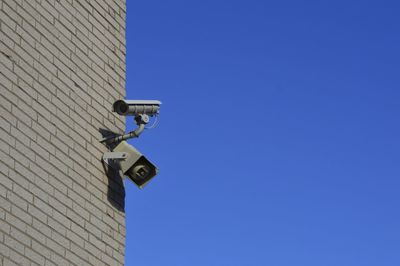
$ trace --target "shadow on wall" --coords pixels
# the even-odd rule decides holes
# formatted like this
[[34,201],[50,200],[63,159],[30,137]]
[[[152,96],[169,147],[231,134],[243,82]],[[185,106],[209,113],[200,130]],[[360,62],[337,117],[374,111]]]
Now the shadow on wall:
[[[107,198],[111,205],[120,211],[125,212],[125,191],[123,182],[122,177],[119,172],[115,169],[118,169],[118,165],[113,165],[109,166],[101,159],[103,166],[105,172],[108,179],[108,185]],[[100,128],[99,131],[103,138],[114,136],[118,136],[120,135],[106,129]],[[111,151],[116,145],[108,145],[107,143],[106,147]],[[115,166],[114,170],[113,166]]]

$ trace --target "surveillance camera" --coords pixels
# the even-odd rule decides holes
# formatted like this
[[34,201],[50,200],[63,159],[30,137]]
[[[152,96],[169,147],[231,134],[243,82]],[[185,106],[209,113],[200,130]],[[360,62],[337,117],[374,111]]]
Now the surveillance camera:
[[[113,111],[120,115],[129,116],[135,116],[135,121],[138,127],[133,131],[130,132],[123,135],[118,136],[106,137],[100,140],[100,142],[109,144],[113,143],[117,143],[131,138],[137,138],[143,132],[146,127],[144,126],[150,122],[149,116],[158,116],[161,102],[157,100],[116,100],[113,105]],[[158,120],[156,119],[154,124],[148,128],[153,128],[157,124]]]
[[[105,137],[99,141],[106,144],[110,150],[114,145],[118,145],[110,152],[103,153],[103,161],[113,168],[120,171],[123,175],[128,177],[132,181],[140,188],[143,188],[158,172],[158,168],[137,150],[132,146],[128,144],[125,140],[132,138],[137,138],[146,129],[146,125],[150,121],[149,116],[157,116],[160,108],[161,102],[156,100],[117,100],[113,105],[113,112],[126,116],[134,116],[137,127],[136,129],[122,135],[116,135],[108,137]],[[149,128],[152,128],[157,124],[155,123]]]
[[113,111],[118,113],[120,115],[129,116],[144,115],[148,115],[152,116],[158,114],[161,103],[160,101],[154,100],[117,100],[113,105]]
[[126,175],[132,181],[140,188],[143,188],[158,172],[158,168],[153,164],[142,154],[136,149],[125,141],[122,141],[114,148],[113,153],[124,153],[122,160],[119,161],[120,169],[124,175]]

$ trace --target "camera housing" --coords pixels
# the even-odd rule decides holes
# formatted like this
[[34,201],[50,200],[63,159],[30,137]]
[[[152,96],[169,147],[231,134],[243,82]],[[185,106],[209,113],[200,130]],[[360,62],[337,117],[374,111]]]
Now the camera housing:
[[124,176],[126,176],[140,188],[142,188],[158,173],[159,169],[134,147],[126,142],[127,141],[122,141],[114,148],[113,153],[121,153],[125,155],[119,162],[119,167]]
[[146,115],[153,116],[158,114],[160,108],[161,102],[157,100],[117,100],[113,105],[113,112],[115,112],[119,114],[119,115],[128,116]]

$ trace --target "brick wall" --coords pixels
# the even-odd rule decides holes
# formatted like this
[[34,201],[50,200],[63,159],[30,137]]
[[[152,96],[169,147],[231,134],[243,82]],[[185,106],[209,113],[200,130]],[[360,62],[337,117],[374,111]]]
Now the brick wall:
[[120,133],[125,130],[125,120],[111,112],[111,105],[117,99],[125,98],[125,0],[0,0],[0,116],[0,265],[122,265],[124,261],[124,251],[125,235],[124,192],[121,181],[105,175],[100,158],[106,149],[98,140],[108,130]]

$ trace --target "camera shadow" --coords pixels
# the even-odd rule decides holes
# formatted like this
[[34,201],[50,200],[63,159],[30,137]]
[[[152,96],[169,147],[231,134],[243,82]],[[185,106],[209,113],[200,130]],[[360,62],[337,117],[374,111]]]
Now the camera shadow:
[[[108,186],[107,194],[107,198],[109,202],[113,207],[122,212],[125,212],[125,190],[122,177],[120,173],[117,169],[120,168],[119,164],[113,161],[109,162],[110,166],[101,159],[102,164],[108,180],[107,188]],[[113,137],[120,135],[106,129],[100,128],[99,131],[103,138]],[[116,144],[108,144],[104,143],[107,148],[111,151],[115,148]]]

